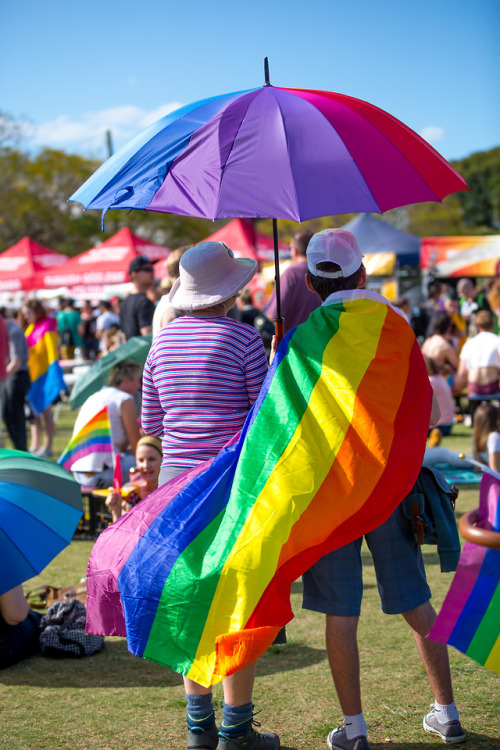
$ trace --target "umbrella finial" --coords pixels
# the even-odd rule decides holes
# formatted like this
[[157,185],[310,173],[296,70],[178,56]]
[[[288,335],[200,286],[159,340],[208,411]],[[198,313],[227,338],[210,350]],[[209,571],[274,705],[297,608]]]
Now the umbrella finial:
[[270,86],[269,66],[268,59],[266,56],[264,60],[265,81],[265,86]]

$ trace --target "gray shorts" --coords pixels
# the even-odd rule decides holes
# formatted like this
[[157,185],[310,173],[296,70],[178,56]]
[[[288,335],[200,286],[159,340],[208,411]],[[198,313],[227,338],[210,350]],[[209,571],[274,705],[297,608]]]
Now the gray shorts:
[[[400,614],[420,606],[432,597],[427,583],[421,549],[415,542],[410,524],[399,506],[385,523],[365,536],[374,564],[382,610],[387,614]],[[303,608],[331,615],[344,616],[360,616],[363,590],[361,548],[363,537],[324,556],[303,575]]]

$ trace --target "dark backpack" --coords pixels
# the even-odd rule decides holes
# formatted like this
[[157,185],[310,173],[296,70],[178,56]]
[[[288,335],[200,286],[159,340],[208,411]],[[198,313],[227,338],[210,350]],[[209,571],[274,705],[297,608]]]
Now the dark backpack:
[[41,653],[46,656],[54,658],[78,658],[92,655],[101,650],[104,642],[104,636],[85,633],[86,619],[86,608],[83,603],[75,599],[64,601],[57,601],[50,605],[47,614],[43,616],[40,624],[41,630],[39,641]]

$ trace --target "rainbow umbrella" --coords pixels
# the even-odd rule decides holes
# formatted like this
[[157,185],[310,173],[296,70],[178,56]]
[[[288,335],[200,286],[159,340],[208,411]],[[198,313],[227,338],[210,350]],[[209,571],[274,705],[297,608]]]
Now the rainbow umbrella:
[[14,450],[0,450],[0,595],[36,575],[63,549],[69,544],[83,512],[80,486],[66,470],[53,462]]
[[[138,209],[215,219],[230,217],[263,217],[301,222],[315,217],[356,212],[383,212],[399,206],[426,201],[439,201],[452,192],[468,188],[463,178],[424,140],[400,121],[372,104],[343,94],[323,91],[270,86],[266,57],[266,84],[262,87],[208,98],[183,107],[157,121],[108,160],[69,199],[82,203],[86,209]],[[277,285],[279,293],[279,263],[276,220],[274,230]]]

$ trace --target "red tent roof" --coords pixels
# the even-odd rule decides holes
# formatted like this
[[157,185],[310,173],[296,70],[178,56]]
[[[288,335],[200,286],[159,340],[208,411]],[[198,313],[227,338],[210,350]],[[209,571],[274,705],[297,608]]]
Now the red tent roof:
[[69,260],[59,268],[46,272],[43,277],[43,284],[45,288],[69,287],[83,285],[108,285],[124,283],[129,281],[128,267],[133,258],[139,255],[145,255],[151,260],[155,260],[169,256],[170,249],[157,245],[134,234],[126,226],[103,243]]
[[41,283],[40,279],[42,274],[49,268],[57,266],[67,261],[67,256],[40,245],[29,238],[25,237],[0,255],[0,291],[27,291],[39,288]]
[[[272,262],[274,258],[274,248],[273,238],[255,231],[252,219],[236,218],[211,235],[206,237],[204,241],[215,241],[224,242],[233,252],[235,256],[241,258],[248,257],[261,262]],[[155,277],[160,278],[168,274],[164,262],[159,262],[155,269]],[[281,256],[288,251],[288,245],[280,242],[279,247]]]
[[255,232],[252,220],[238,218],[233,220],[216,232],[203,240],[206,241],[213,241],[224,242],[233,252],[236,257],[248,257],[258,261],[255,244]]

